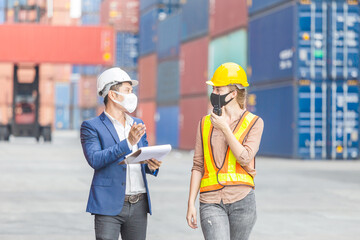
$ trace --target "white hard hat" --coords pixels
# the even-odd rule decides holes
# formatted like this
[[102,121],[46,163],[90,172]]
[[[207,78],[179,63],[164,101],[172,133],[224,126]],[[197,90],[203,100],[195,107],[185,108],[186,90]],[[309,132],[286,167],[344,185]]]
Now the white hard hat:
[[134,86],[138,85],[138,81],[136,80],[132,80],[128,74],[125,71],[118,67],[114,67],[104,71],[102,74],[100,74],[97,80],[97,92],[99,96],[105,97],[108,93],[110,89],[110,87],[116,84],[123,82],[131,82],[132,86]]

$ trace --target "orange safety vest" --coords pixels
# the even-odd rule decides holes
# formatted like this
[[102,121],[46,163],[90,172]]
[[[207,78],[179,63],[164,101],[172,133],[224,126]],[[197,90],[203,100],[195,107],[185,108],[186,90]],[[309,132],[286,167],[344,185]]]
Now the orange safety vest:
[[[210,114],[202,118],[201,127],[204,157],[204,169],[205,171],[201,181],[200,192],[207,192],[219,190],[226,186],[243,185],[254,187],[253,177],[243,169],[237,161],[230,148],[228,147],[223,165],[220,169],[216,166],[213,156],[213,152],[211,144],[211,138],[213,130],[213,126],[210,120]],[[233,133],[238,141],[242,144],[248,133],[259,117],[247,111],[246,111],[241,118]]]

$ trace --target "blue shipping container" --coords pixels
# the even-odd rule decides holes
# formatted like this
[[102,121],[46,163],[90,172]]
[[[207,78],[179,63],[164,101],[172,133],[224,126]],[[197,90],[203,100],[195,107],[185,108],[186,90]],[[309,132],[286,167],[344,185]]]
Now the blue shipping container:
[[0,9],[2,9],[2,10],[6,8],[6,2],[5,4],[6,0],[0,0]]
[[182,7],[182,41],[186,41],[191,39],[205,35],[208,33],[209,25],[209,0],[191,0],[186,2]]
[[163,6],[170,9],[171,11],[172,12],[177,10],[180,6],[180,0],[140,0],[140,10],[141,12],[145,11],[150,8],[154,7],[158,7]]
[[[249,65],[251,68],[251,75],[250,80],[251,84],[266,83],[284,80],[292,79],[294,70],[294,44],[295,40],[294,25],[294,17],[295,11],[294,6],[288,6],[290,7],[283,8],[258,18],[250,19],[249,26]],[[275,28],[272,26],[278,26]]]
[[75,107],[77,108],[73,108],[72,111],[71,115],[72,117],[71,121],[72,125],[72,129],[80,129],[81,123],[82,123],[81,120],[80,112],[79,108]]
[[83,75],[98,75],[102,72],[103,68],[102,66],[98,65],[83,65],[81,66],[80,67],[80,74]]
[[3,24],[5,21],[5,9],[0,8],[0,24]]
[[82,0],[81,5],[81,6],[82,13],[100,13],[101,1],[102,0]]
[[247,2],[250,3],[248,10],[250,15],[252,15],[265,10],[270,9],[275,6],[280,5],[286,2],[290,2],[293,0],[252,0]]
[[157,103],[176,103],[179,99],[180,91],[179,60],[172,60],[170,61],[165,61],[158,64],[157,83]]
[[344,1],[333,1],[330,6],[329,16],[332,26],[329,30],[329,53],[331,61],[329,64],[329,73],[332,79],[347,79],[352,78],[357,79],[359,74],[359,35],[360,25],[359,23],[360,9],[358,4],[354,5],[344,4]]
[[79,93],[78,95],[79,91],[79,86],[78,82],[72,82],[70,83],[71,89],[71,95],[70,99],[71,97],[71,101],[70,103],[73,107],[77,107],[79,103]]
[[95,117],[97,116],[96,113],[96,108],[85,108],[87,109],[82,109],[80,110],[81,122]]
[[328,140],[331,144],[329,152],[331,159],[359,159],[359,92],[359,83],[356,81],[333,81],[329,87],[330,105],[328,121],[330,126],[330,130],[328,136]]
[[70,104],[70,87],[69,83],[56,83],[55,88],[55,105],[60,107],[61,106],[69,106]]
[[69,129],[70,123],[69,106],[56,106],[55,121],[55,125],[56,129]]
[[[327,79],[358,79],[359,75],[359,24],[357,20],[360,15],[359,5],[348,5],[332,3],[318,0],[314,1],[310,4],[300,4],[288,5],[274,9],[270,12],[250,19],[249,28],[249,57],[250,65],[252,70],[250,80],[254,84],[277,82],[291,79],[293,77],[300,79],[310,79],[313,81],[323,81]],[[347,41],[344,41],[344,34],[346,34]],[[270,26],[280,26],[276,28]]]
[[163,107],[158,107],[157,109],[156,134],[156,144],[171,144],[172,148],[178,148],[179,136],[179,107],[177,106],[165,106]]
[[140,29],[139,33],[140,41],[140,55],[145,55],[153,52],[156,50],[157,36],[156,37],[157,32],[157,28],[159,9],[155,8],[150,11],[140,16]]
[[180,29],[181,23],[181,14],[177,13],[176,14],[170,15],[164,20],[159,22],[158,27],[158,38],[157,49],[158,59],[161,60],[165,59],[179,56],[180,41],[181,27]]
[[137,34],[128,33],[124,32],[117,32],[116,37],[116,66],[118,66],[122,68],[133,68],[137,67],[138,56],[139,54],[139,39]]
[[81,20],[82,25],[99,25],[100,23],[100,15],[98,14],[83,14],[82,13]]
[[[7,7],[9,9],[13,8],[15,5],[16,4],[21,5],[25,5],[27,4],[27,0],[7,0]],[[0,2],[3,2],[0,4],[0,8],[4,8],[5,6],[5,2],[6,0],[0,0]]]

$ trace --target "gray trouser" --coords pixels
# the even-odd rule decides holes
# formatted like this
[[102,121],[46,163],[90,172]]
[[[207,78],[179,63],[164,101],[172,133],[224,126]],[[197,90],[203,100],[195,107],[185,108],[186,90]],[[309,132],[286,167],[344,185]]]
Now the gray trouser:
[[223,204],[222,202],[219,204],[212,204],[200,203],[200,214],[202,231],[204,236],[206,240],[247,240],[255,223],[256,219],[256,208],[255,195],[254,190],[251,190],[249,194],[243,199],[233,203],[229,204]]
[[116,216],[95,215],[95,230],[96,240],[118,240],[120,232],[122,240],[146,240],[147,218],[148,207],[147,198],[142,198],[137,203],[133,204],[125,202],[120,214]]

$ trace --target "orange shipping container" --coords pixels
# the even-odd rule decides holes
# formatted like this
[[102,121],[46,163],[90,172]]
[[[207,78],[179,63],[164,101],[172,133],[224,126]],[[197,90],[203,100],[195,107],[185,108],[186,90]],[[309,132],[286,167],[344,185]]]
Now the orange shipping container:
[[156,54],[152,54],[145,57],[139,59],[138,67],[139,71],[139,82],[138,95],[140,100],[153,100],[156,98],[157,78],[157,58]]
[[79,106],[82,108],[93,108],[97,107],[97,89],[96,85],[97,81],[97,77],[95,76],[81,76],[79,84]]
[[140,102],[138,106],[136,116],[141,119],[142,119],[145,124],[146,128],[147,139],[149,143],[149,145],[155,145],[156,141],[156,125],[155,121],[156,107],[156,103],[155,101],[152,101],[148,102]]
[[54,127],[55,111],[55,109],[53,105],[46,104],[42,104],[40,105],[39,114],[39,121],[40,125],[44,126],[49,125],[50,125],[53,127]]
[[52,26],[36,24],[6,24],[0,26],[0,34],[1,38],[0,51],[0,62],[19,62],[42,63],[89,64],[113,65],[114,39],[114,30],[108,27],[97,27],[93,26],[89,27],[56,26]]

